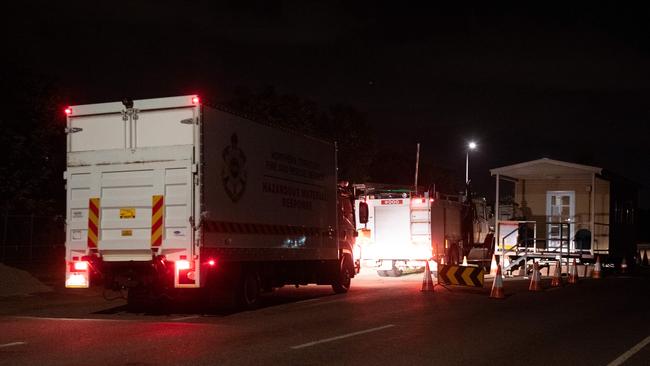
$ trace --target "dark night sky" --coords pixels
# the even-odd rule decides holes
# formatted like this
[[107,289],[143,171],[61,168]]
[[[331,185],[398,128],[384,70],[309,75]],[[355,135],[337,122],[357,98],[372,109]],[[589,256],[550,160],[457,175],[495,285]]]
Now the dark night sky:
[[[76,2],[18,3],[2,13],[10,21],[4,22],[8,67],[27,69],[58,79],[74,104],[119,100],[125,95],[142,98],[198,93],[218,101],[240,86],[254,89],[273,84],[279,92],[304,96],[323,104],[345,102],[366,113],[379,143],[415,152],[415,142],[422,142],[423,153],[464,177],[465,142],[472,138],[478,141],[481,149],[471,155],[471,174],[480,191],[493,192],[488,169],[541,157],[546,157],[605,167],[649,187],[650,183],[650,157],[648,153],[650,78],[650,13],[648,9],[613,6],[592,8],[575,5],[556,7],[549,4],[514,8],[483,6],[462,8],[423,7],[393,2],[383,6],[371,2],[249,1],[212,2],[135,1],[131,4]],[[648,194],[643,204],[650,207]]]

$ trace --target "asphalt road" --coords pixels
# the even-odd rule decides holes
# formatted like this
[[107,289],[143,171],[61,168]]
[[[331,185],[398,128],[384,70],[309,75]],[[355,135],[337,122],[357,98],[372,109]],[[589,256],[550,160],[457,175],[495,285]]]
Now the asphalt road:
[[[351,291],[344,295],[335,295],[326,286],[285,287],[266,297],[262,308],[254,311],[213,313],[191,306],[181,306],[150,314],[128,313],[122,300],[106,302],[96,290],[69,290],[26,297],[0,298],[0,365],[248,365],[252,364],[285,365],[349,364],[354,365],[483,365],[487,364],[544,365],[650,365],[650,280],[646,277],[609,277],[599,280],[583,280],[579,284],[537,293],[527,291],[528,281],[510,280],[505,283],[506,300],[488,299],[489,283],[482,289],[453,288],[449,291],[441,287],[427,293],[420,292],[422,273],[396,278],[379,278],[370,272],[355,279]],[[542,283],[548,288],[550,280],[545,278]]]

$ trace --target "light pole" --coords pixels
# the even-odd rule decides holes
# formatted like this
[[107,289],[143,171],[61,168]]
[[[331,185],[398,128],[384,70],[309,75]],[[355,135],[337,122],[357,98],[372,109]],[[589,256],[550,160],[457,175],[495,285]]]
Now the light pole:
[[473,141],[472,141],[468,143],[468,148],[466,152],[466,181],[465,179],[466,185],[469,181],[469,152],[476,149],[477,148],[477,144]]

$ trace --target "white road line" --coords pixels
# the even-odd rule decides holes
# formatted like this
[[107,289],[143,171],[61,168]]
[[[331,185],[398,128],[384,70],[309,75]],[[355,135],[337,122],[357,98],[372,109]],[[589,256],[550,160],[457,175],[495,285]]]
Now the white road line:
[[0,344],[0,348],[12,347],[13,346],[23,345],[27,344],[27,342],[19,341],[20,342],[15,342],[3,344]]
[[607,366],[617,366],[622,364],[628,359],[645,347],[646,345],[650,344],[650,335],[643,340],[639,343],[621,355],[616,359],[608,364]]
[[377,331],[389,328],[395,326],[392,324],[383,326],[364,330],[333,337],[307,343],[299,345],[293,346],[290,348],[295,349],[299,349],[312,346],[319,344],[333,341],[342,339],[359,335]]
[[177,318],[171,319],[171,321],[179,321],[192,319],[199,318],[202,316],[196,315],[192,316],[189,316]]

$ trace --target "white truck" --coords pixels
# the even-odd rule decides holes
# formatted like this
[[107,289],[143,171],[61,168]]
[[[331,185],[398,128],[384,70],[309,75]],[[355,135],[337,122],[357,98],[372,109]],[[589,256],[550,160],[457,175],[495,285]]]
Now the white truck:
[[126,291],[128,305],[136,307],[145,306],[161,296],[207,296],[212,300],[233,300],[241,307],[252,308],[258,304],[260,292],[285,285],[330,284],[337,293],[347,292],[355,272],[353,253],[356,231],[354,225],[353,198],[337,181],[336,148],[333,144],[267,126],[203,104],[195,94],[174,97],[71,106],[67,110],[67,169],[65,173],[67,195],[66,222],[66,287],[88,288],[93,279],[100,279],[107,289]]
[[435,195],[428,192],[417,194],[407,189],[359,184],[355,186],[357,211],[361,212],[361,205],[367,205],[368,215],[367,222],[363,222],[358,214],[356,224],[359,232],[358,243],[362,267],[375,268],[379,276],[399,276],[403,273],[423,268],[427,259],[437,262],[444,259],[448,263],[458,260],[459,254],[453,251],[463,239],[461,228],[462,213],[464,206],[461,197]]

